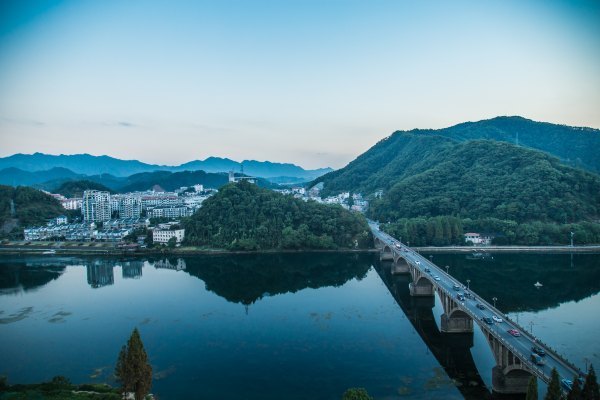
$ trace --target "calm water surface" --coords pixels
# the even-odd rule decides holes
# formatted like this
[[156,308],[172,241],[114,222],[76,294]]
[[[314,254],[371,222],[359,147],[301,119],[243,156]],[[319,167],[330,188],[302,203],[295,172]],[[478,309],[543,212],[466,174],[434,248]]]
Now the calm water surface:
[[[154,392],[162,399],[194,398],[199,393],[206,399],[339,399],[345,388],[363,386],[377,399],[489,398],[493,357],[477,327],[473,335],[444,335],[439,332],[440,305],[437,300],[412,299],[408,294],[408,276],[390,276],[388,264],[380,263],[376,254],[290,254],[270,255],[201,256],[167,259],[98,259],[49,257],[1,257],[0,267],[0,375],[7,375],[11,383],[37,382],[62,374],[77,382],[111,382],[117,354],[134,327],[139,328],[154,370]],[[600,255],[499,255],[482,259],[468,259],[463,255],[433,255],[433,262],[450,266],[450,273],[465,281],[470,278],[471,288],[488,300],[497,296],[499,308],[584,369],[586,360],[600,366],[600,345],[594,335],[600,328]],[[545,285],[538,290],[532,285],[538,280]]]

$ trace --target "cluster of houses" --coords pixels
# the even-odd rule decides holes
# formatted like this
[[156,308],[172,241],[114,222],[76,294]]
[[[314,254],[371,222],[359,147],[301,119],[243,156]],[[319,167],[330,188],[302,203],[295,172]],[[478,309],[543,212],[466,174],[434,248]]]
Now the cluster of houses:
[[335,196],[331,196],[323,198],[319,195],[323,187],[322,181],[308,190],[303,187],[293,187],[289,189],[274,190],[284,194],[295,196],[293,197],[307,201],[312,200],[324,204],[337,204],[342,206],[343,208],[359,212],[365,212],[368,207],[368,201],[363,198],[362,194],[358,193],[343,192]]

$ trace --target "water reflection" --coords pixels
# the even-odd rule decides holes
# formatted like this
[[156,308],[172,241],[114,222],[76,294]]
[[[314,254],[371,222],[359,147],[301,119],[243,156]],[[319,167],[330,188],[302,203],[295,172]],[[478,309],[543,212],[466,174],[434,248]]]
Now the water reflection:
[[320,254],[316,257],[310,253],[299,253],[297,254],[273,255],[248,254],[235,257],[227,256],[195,257],[187,260],[187,273],[204,281],[207,290],[211,291],[230,302],[249,305],[264,297],[286,293],[293,293],[306,288],[318,288],[328,286],[339,286],[354,278],[362,279],[370,268],[371,254]]
[[377,272],[396,301],[428,348],[449,376],[456,384],[462,395],[467,399],[489,399],[493,398],[490,392],[486,387],[477,369],[470,350],[473,345],[473,337],[472,333],[458,334],[454,333],[450,334],[443,333],[438,329],[432,309],[434,305],[434,297],[411,297],[408,286],[411,280],[409,275],[391,275],[391,263],[382,263],[378,265]]
[[114,266],[114,262],[110,260],[97,260],[86,265],[87,273],[87,283],[93,288],[98,288],[114,284],[114,274],[113,270]]
[[58,278],[64,273],[66,264],[60,265],[53,262],[48,263],[48,258],[34,259],[26,261],[22,259],[7,258],[0,263],[0,295],[15,294],[32,290],[45,285],[50,282]]
[[[465,284],[470,279],[470,288],[480,296],[490,302],[496,296],[498,308],[507,313],[515,311],[537,311],[555,307],[562,303],[581,300],[600,292],[600,257],[596,254],[515,254],[497,253],[485,258],[474,258],[470,255],[458,254],[433,254],[433,262],[443,268],[448,265],[450,273]],[[539,288],[533,285],[539,281],[543,286]]]

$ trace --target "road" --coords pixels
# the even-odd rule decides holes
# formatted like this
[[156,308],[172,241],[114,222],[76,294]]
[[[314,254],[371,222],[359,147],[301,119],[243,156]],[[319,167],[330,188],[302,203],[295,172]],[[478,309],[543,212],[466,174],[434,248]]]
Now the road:
[[[579,374],[579,370],[566,360],[562,358],[546,345],[527,332],[513,321],[509,320],[497,309],[475,293],[470,291],[474,297],[471,299],[467,298],[463,301],[457,301],[458,307],[469,315],[480,327],[485,332],[489,332],[509,349],[533,373],[548,384],[550,380],[552,368],[556,368],[561,380],[566,379],[571,380]],[[423,275],[428,276],[437,291],[443,290],[456,300],[456,293],[467,293],[467,287],[429,260],[386,233],[380,230],[377,223],[369,221],[370,228],[375,236],[381,241],[388,245],[391,250],[399,255],[414,267],[420,270]],[[545,351],[545,365],[536,365],[530,359],[532,346],[537,346]],[[492,319],[492,315],[501,318],[502,322],[494,322],[490,324],[483,321],[484,316]],[[512,329],[518,331],[520,336],[516,337],[508,333]],[[484,310],[477,308],[478,302],[484,306]],[[460,289],[454,289],[455,284]]]

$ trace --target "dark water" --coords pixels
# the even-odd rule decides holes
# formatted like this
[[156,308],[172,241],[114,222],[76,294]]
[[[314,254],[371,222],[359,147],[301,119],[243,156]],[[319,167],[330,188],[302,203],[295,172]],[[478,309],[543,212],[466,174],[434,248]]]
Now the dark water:
[[[412,299],[408,294],[408,276],[390,276],[388,265],[379,262],[376,254],[289,254],[273,255],[198,256],[179,259],[94,259],[49,257],[0,257],[0,375],[7,375],[10,383],[36,382],[63,374],[75,382],[111,382],[117,354],[134,327],[139,328],[154,370],[154,392],[162,399],[195,398],[218,399],[338,399],[348,387],[363,386],[377,399],[489,398],[493,357],[479,329],[472,335],[444,335],[439,332],[439,317],[442,312],[437,300]],[[594,334],[600,329],[600,255],[496,255],[492,258],[468,260],[464,255],[433,255],[433,262],[450,266],[450,271],[486,299],[497,297],[497,306],[584,369],[586,360],[600,366],[600,345]],[[544,284],[539,290],[533,286],[536,280]]]

